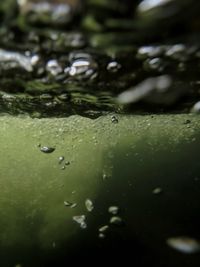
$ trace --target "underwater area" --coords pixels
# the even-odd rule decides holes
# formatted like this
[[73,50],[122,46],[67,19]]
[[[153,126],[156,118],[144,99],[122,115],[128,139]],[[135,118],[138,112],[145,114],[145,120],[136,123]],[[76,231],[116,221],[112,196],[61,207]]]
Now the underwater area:
[[198,267],[200,260],[200,163],[198,159],[200,143],[200,21],[199,17],[200,2],[191,0],[10,0],[0,2],[0,186],[0,267],[64,267],[70,264],[84,264],[93,266],[97,264],[120,264],[140,267],[145,266],[162,267]]

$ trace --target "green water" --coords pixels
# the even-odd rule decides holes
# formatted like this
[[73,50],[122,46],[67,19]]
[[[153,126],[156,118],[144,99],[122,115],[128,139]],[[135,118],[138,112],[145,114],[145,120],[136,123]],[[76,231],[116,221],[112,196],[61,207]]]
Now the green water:
[[[0,118],[1,128],[0,133],[1,139],[1,163],[0,184],[1,188],[0,205],[0,239],[1,261],[2,266],[14,266],[19,263],[23,266],[64,266],[70,259],[74,259],[79,255],[85,260],[93,255],[101,254],[101,260],[108,256],[116,262],[121,259],[129,259],[139,265],[150,263],[154,266],[198,266],[199,255],[185,255],[167,246],[166,239],[172,236],[189,235],[198,239],[199,221],[198,217],[199,203],[199,178],[200,165],[198,161],[198,147],[200,140],[200,126],[198,116],[192,115],[121,116],[116,114],[119,123],[113,123],[110,115],[93,120],[77,116],[60,119],[33,119],[26,117],[16,117],[4,116]],[[119,206],[119,215],[125,224],[119,228],[111,224],[105,239],[101,240],[98,236],[99,227],[108,224],[111,216],[108,212],[108,207],[114,205]],[[74,215],[86,215],[87,229],[81,229],[79,225],[71,219]],[[44,146],[55,147],[55,151],[50,154],[46,154],[40,151],[39,145]],[[89,197],[94,204],[94,209],[91,213],[86,210],[85,201]],[[66,161],[71,163],[63,170],[58,161],[59,156],[64,156]],[[65,207],[64,201],[69,201],[78,205],[74,208]],[[164,191],[157,196],[151,192],[158,186]],[[190,119],[190,123],[185,122]]]

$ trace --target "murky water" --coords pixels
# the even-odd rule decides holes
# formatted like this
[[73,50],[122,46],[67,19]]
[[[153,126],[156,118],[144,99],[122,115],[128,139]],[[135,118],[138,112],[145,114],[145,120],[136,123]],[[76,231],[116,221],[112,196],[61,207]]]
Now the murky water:
[[[199,203],[199,176],[200,166],[198,160],[199,130],[199,120],[197,115],[133,116],[122,116],[116,115],[119,123],[113,124],[110,115],[93,120],[77,116],[61,119],[46,119],[16,118],[7,116],[1,117],[1,173],[0,177],[1,191],[0,211],[2,263],[6,266],[12,266],[18,261],[24,266],[48,266],[52,264],[60,264],[76,258],[77,254],[85,259],[92,254],[101,255],[102,261],[107,255],[115,262],[125,257],[139,265],[149,262],[155,266],[182,266],[198,266],[199,253],[187,258],[182,252],[177,252],[168,246],[167,242],[168,238],[183,236],[199,239],[199,221],[198,217]],[[71,163],[65,170],[61,170],[58,159],[61,155]],[[41,153],[40,148],[44,146],[56,148],[52,153]],[[155,188],[162,188],[162,193],[154,194]],[[184,122],[190,119],[190,127]],[[107,174],[107,179],[103,179],[103,174]],[[11,254],[13,259],[7,260]]]

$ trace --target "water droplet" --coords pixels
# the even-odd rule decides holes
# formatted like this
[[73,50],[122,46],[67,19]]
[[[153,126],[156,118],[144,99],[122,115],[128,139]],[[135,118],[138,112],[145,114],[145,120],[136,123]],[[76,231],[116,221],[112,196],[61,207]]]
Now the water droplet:
[[100,239],[104,239],[105,237],[106,236],[102,233],[99,233],[99,237]]
[[86,208],[90,213],[94,208],[93,202],[89,199],[86,199],[85,204]]
[[75,208],[77,205],[77,203],[73,203],[71,206],[71,208]]
[[67,166],[71,164],[69,163],[71,162],[67,161],[65,162],[65,166]]
[[172,80],[170,76],[168,75],[160,75],[162,76],[148,78],[136,86],[132,88],[121,93],[118,97],[118,102],[122,104],[136,103],[137,102],[144,99],[153,93],[158,95],[160,98],[160,95],[169,91],[170,87],[172,84]]
[[137,58],[141,59],[152,58],[157,57],[161,55],[163,51],[163,47],[159,46],[144,46],[139,48],[137,54]]
[[107,225],[105,225],[101,227],[100,226],[99,231],[101,233],[105,233],[109,228],[109,226]]
[[163,189],[159,187],[158,187],[154,189],[153,189],[152,193],[158,195],[156,194],[161,194],[163,191]]
[[40,147],[40,151],[44,153],[51,153],[55,151],[55,148],[51,147],[43,146],[45,147]]
[[119,207],[115,206],[111,206],[108,208],[108,212],[114,215],[118,214],[119,210]]
[[65,73],[67,73],[71,76],[76,78],[77,79],[81,80],[82,79],[89,79],[94,78],[96,77],[95,73],[96,74],[98,67],[97,63],[95,61],[89,54],[83,53],[76,53],[78,54],[74,54],[70,55],[71,61],[72,62],[70,66],[70,67],[65,69]]
[[179,62],[177,68],[177,69],[179,72],[183,72],[186,71],[187,65],[183,62]]
[[118,216],[113,216],[112,218],[111,216],[110,223],[110,224],[117,225],[117,226],[121,226],[123,223],[122,219]]
[[191,110],[191,112],[198,114],[200,113],[200,101],[199,101],[195,103]]
[[0,59],[2,64],[5,63],[5,65],[6,66],[0,65],[6,68],[4,69],[9,68],[9,69],[13,68],[21,68],[28,72],[32,72],[33,71],[33,67],[31,63],[31,58],[17,52],[11,52],[1,49],[0,50]]
[[61,66],[59,64],[57,60],[51,59],[53,60],[49,60],[46,65],[46,69],[48,73],[49,72],[52,76],[56,76],[61,73],[63,72],[63,70]]
[[64,156],[60,156],[58,159],[58,163],[61,164],[64,160]]
[[70,22],[71,22],[74,16],[77,12],[80,12],[81,6],[80,1],[32,1],[18,0],[19,8],[21,12],[26,18],[27,21],[31,22],[31,24],[42,24],[50,26],[61,26],[65,25]]
[[64,205],[67,207],[74,208],[77,206],[77,203],[72,203],[68,201],[64,201]]
[[73,220],[79,224],[82,229],[85,229],[87,226],[86,221],[85,223],[86,217],[85,215],[79,215],[77,216],[73,216]]
[[102,176],[103,180],[107,180],[108,179],[108,175],[105,173],[104,172]]
[[115,73],[121,68],[121,64],[120,64],[116,61],[113,61],[109,62],[107,66],[107,70],[110,72]]
[[174,59],[181,60],[185,59],[186,55],[187,55],[186,52],[187,49],[186,49],[185,45],[181,44],[178,44],[170,46],[169,47],[166,52],[166,56],[167,56]]
[[112,123],[118,123],[118,120],[116,116],[112,115],[111,118]]
[[73,204],[72,203],[68,201],[64,201],[64,205],[67,207],[69,207]]
[[70,98],[69,94],[65,93],[58,95],[57,98],[62,101],[70,100],[68,99]]
[[[174,2],[174,0],[143,0],[142,2],[141,0],[137,8],[137,14],[142,17],[144,21],[147,19],[147,22],[151,22],[153,26],[156,22],[158,22],[162,20],[160,19],[166,20],[170,15],[170,17],[176,14],[179,9],[177,5],[177,2]],[[151,17],[151,21],[150,19]]]
[[31,62],[32,66],[33,66],[37,65],[40,60],[40,57],[37,55],[33,55],[31,58]]
[[159,72],[163,71],[164,67],[163,60],[162,62],[161,58],[153,58],[151,59],[147,59],[144,63],[143,65],[145,70],[150,71],[159,71]]
[[167,244],[174,249],[175,249],[183,253],[190,254],[195,253],[200,251],[200,242],[195,239],[189,237],[183,236],[179,237],[172,237],[167,239]]

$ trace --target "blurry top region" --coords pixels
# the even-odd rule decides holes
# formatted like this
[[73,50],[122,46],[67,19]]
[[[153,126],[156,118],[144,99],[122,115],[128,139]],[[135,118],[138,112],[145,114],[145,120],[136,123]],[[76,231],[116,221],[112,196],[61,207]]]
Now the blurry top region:
[[60,117],[78,114],[94,118],[109,112],[128,113],[179,113],[200,112],[200,82],[199,78],[200,66],[200,21],[199,17],[200,7],[200,1],[189,0],[95,0],[8,0],[0,2],[0,112],[12,114],[27,114],[34,117],[41,117],[56,116]]

